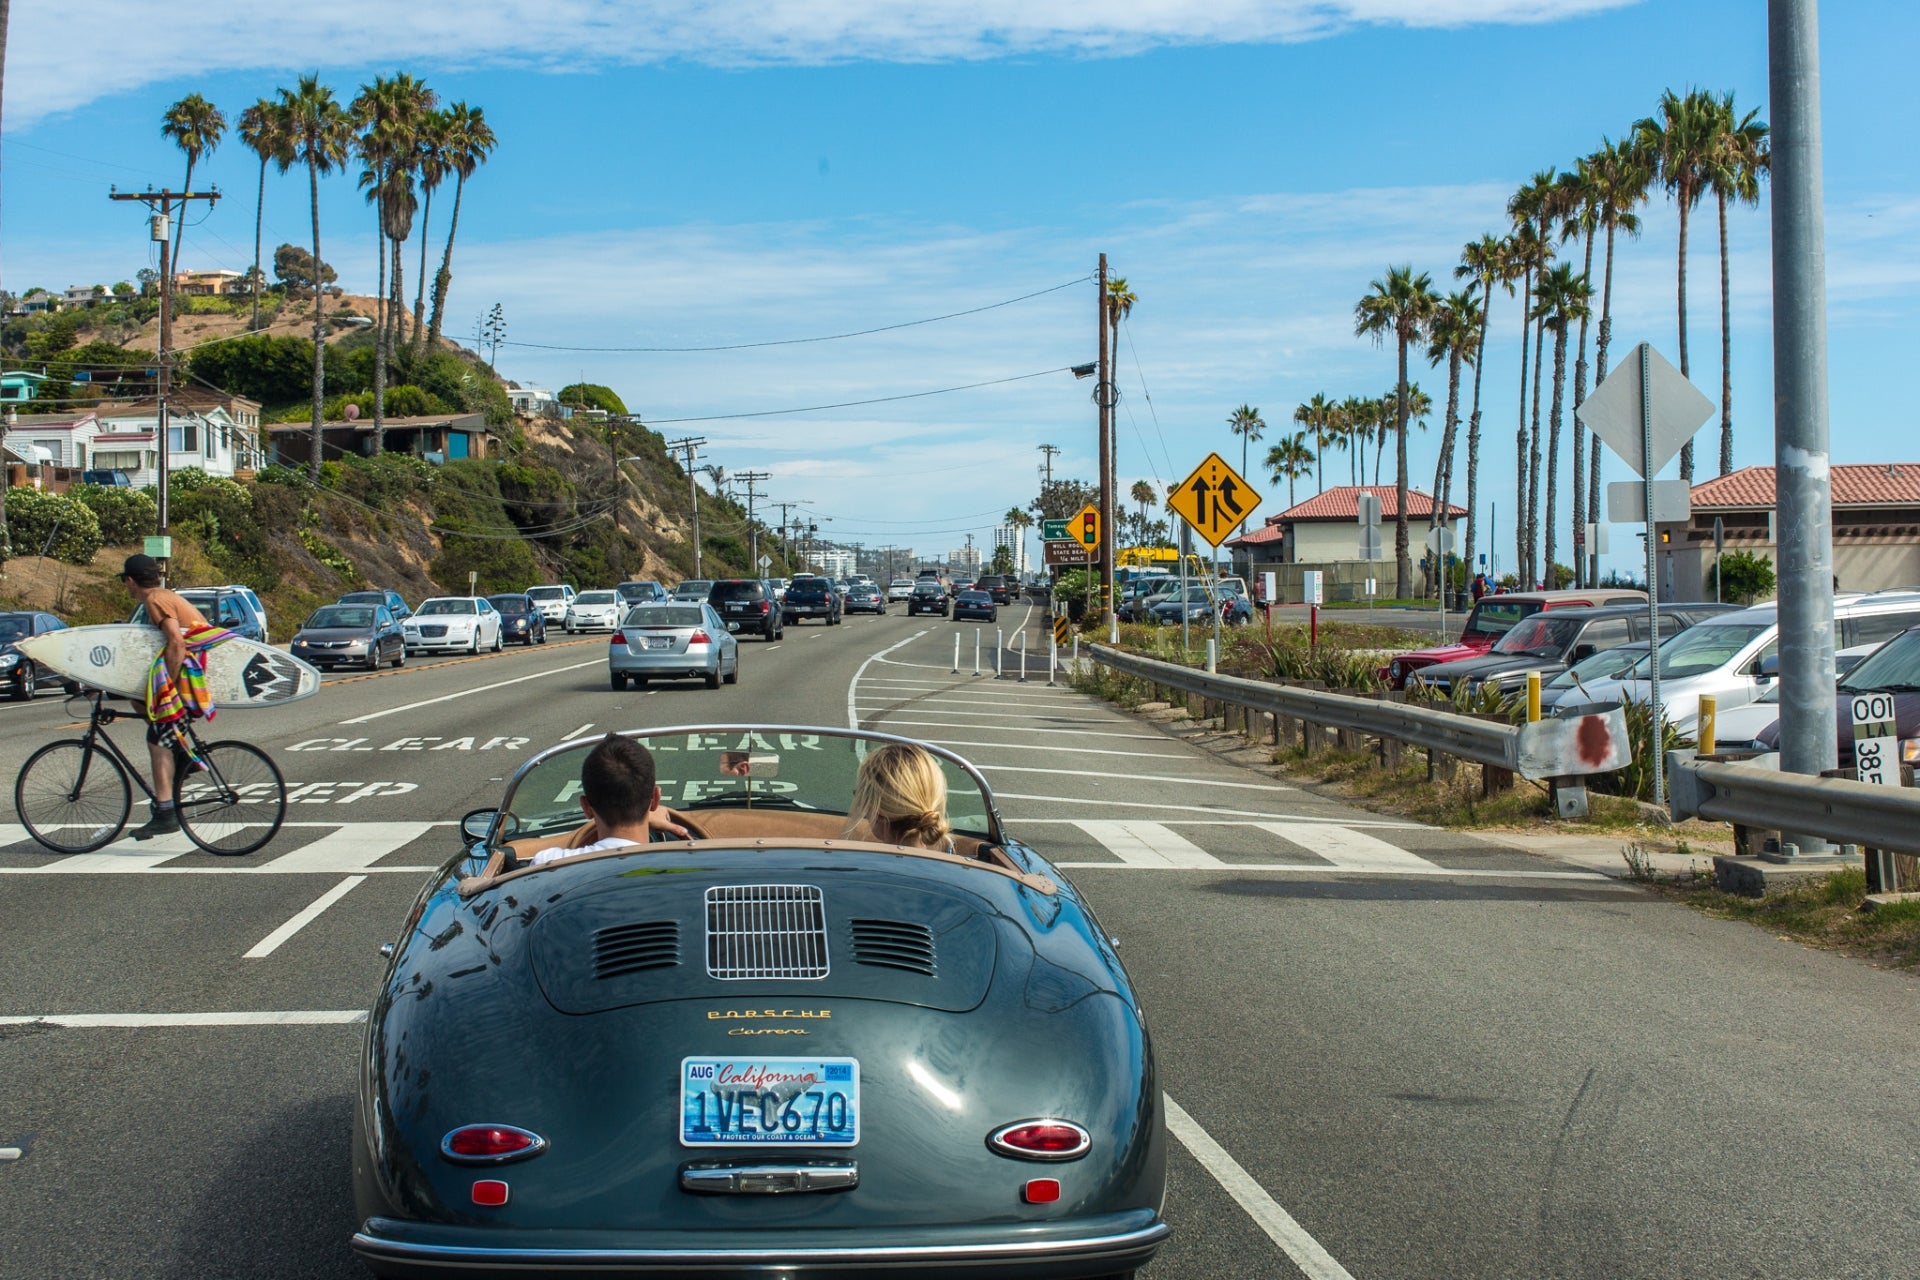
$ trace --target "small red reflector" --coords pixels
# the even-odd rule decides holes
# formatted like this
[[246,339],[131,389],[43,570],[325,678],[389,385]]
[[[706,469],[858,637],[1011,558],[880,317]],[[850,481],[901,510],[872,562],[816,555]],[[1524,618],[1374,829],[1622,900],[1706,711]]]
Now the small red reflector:
[[448,1154],[469,1159],[493,1159],[530,1151],[541,1144],[540,1137],[530,1132],[508,1126],[469,1126],[452,1132],[445,1140],[445,1149]]
[[1058,1202],[1061,1194],[1061,1185],[1057,1179],[1042,1178],[1029,1180],[1023,1187],[1023,1198],[1027,1203],[1044,1204]]
[[[509,1187],[506,1182],[497,1180],[477,1180],[472,1187],[472,1201],[477,1205],[495,1207],[505,1205],[509,1197]],[[1057,1183],[1054,1191],[1057,1198]]]
[[610,644],[627,644],[624,634],[620,631],[616,630],[610,637]]
[[695,630],[689,638],[688,645],[701,644],[706,644],[711,642],[710,638],[704,630]]

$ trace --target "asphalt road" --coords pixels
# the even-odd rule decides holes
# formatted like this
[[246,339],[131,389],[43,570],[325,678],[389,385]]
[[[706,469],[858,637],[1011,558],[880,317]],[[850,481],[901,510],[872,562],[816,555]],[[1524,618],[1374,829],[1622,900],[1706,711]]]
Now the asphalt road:
[[[1920,1134],[1899,1098],[1920,1049],[1914,981],[1698,915],[1540,857],[1363,813],[1228,765],[1153,727],[1032,677],[994,679],[993,627],[899,614],[790,628],[780,644],[745,641],[740,685],[608,690],[602,638],[333,679],[318,697],[277,711],[224,713],[209,736],[242,736],[274,752],[293,790],[287,830],[255,856],[217,860],[174,839],[58,858],[0,829],[0,1151],[0,1262],[0,1277],[354,1277],[347,1170],[351,1069],[388,940],[429,868],[456,851],[458,816],[497,798],[504,776],[533,748],[611,728],[744,720],[870,725],[946,743],[984,768],[1013,832],[1062,863],[1095,903],[1144,995],[1176,1120],[1167,1215],[1177,1233],[1146,1278],[1399,1277],[1907,1277],[1920,1253]],[[0,757],[10,776],[40,743],[74,730],[59,698],[0,705]],[[1026,606],[1001,611],[1011,635]]]

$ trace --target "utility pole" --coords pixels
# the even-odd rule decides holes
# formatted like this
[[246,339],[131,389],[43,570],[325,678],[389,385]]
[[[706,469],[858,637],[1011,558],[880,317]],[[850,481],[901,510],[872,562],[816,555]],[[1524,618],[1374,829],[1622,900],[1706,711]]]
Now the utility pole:
[[[1816,0],[1769,0],[1768,16],[1772,165],[1771,197],[1776,465],[1779,578],[1780,767],[1783,771],[1817,776],[1836,763],[1836,733],[1831,492],[1829,488],[1829,423],[1821,129]],[[1818,834],[1781,832],[1782,857],[1830,855],[1833,851]]]
[[1041,494],[1043,501],[1051,489],[1052,482],[1053,458],[1062,451],[1059,447],[1048,444],[1043,444],[1037,447],[1043,455],[1042,472],[1042,485]]
[[748,528],[750,540],[749,568],[752,575],[758,576],[757,526],[754,521],[754,508],[757,495],[755,484],[771,479],[770,473],[760,472],[739,473],[733,478],[746,485],[748,504]]
[[1114,479],[1113,472],[1112,410],[1116,398],[1108,342],[1108,317],[1109,311],[1107,258],[1104,252],[1099,255],[1097,277],[1098,299],[1096,318],[1098,345],[1098,374],[1094,397],[1098,411],[1100,542],[1099,550],[1102,612],[1111,607],[1114,564],[1114,544],[1112,524]]
[[[122,193],[110,189],[110,201],[138,201],[150,208],[149,237],[159,245],[160,297],[156,400],[157,406],[156,448],[158,461],[156,534],[165,537],[169,532],[169,398],[171,379],[171,326],[173,270],[176,265],[170,258],[170,230],[176,200],[182,217],[192,201],[203,200],[211,207],[220,197],[219,191],[175,193],[169,190]],[[316,263],[316,290],[319,269]],[[168,566],[162,563],[163,574]]]
[[667,450],[672,453],[685,453],[684,465],[689,479],[692,507],[694,555],[694,579],[702,578],[702,548],[700,531],[697,478],[695,468],[698,449],[706,443],[706,437],[686,437],[667,443]]
[[789,501],[768,504],[773,507],[777,507],[781,513],[781,518],[779,528],[781,540],[783,562],[788,562],[786,567],[790,569],[791,553],[788,542],[788,531],[790,520],[790,512],[802,504]]

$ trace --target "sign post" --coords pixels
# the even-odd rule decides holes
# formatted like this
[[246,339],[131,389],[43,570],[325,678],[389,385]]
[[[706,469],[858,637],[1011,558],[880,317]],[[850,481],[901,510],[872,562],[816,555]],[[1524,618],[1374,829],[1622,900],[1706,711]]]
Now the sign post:
[[1446,620],[1446,592],[1449,584],[1448,559],[1454,544],[1454,536],[1451,530],[1442,525],[1435,525],[1427,534],[1426,543],[1440,572],[1439,601],[1439,633],[1441,642],[1445,644],[1447,631]]
[[[1216,551],[1225,540],[1260,502],[1260,495],[1216,453],[1210,453],[1175,489],[1169,498],[1169,506]],[[1213,597],[1217,594],[1217,589],[1209,595],[1210,611],[1213,615],[1216,652],[1219,640],[1221,601]],[[1182,615],[1187,611],[1183,593]]]
[[1303,600],[1310,606],[1310,648],[1317,648],[1317,625],[1318,609],[1323,601],[1323,584],[1322,571],[1305,571],[1302,576],[1303,584]]

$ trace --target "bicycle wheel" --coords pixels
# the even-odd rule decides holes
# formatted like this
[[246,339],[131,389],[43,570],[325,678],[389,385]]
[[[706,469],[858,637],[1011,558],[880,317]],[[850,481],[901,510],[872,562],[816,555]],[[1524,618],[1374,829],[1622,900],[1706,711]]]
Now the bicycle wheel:
[[112,756],[80,739],[52,742],[31,755],[17,776],[14,792],[16,810],[29,835],[42,846],[59,853],[82,853],[97,850],[115,839],[124,827],[131,810],[131,788],[124,770]]
[[252,853],[266,844],[280,829],[286,810],[286,791],[283,778],[270,757],[249,743],[222,740],[200,746],[209,768],[183,776],[179,785],[178,808],[183,831],[196,846],[216,855],[237,856]]

